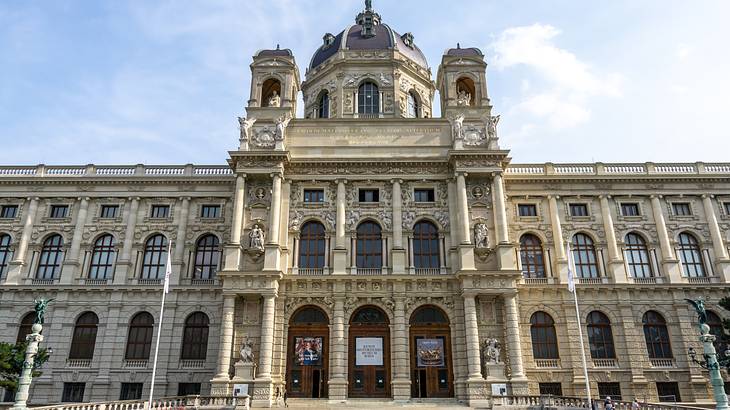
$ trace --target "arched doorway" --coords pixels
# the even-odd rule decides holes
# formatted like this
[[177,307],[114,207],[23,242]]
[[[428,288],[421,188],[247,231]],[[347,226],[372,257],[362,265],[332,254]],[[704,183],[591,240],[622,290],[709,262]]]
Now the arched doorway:
[[410,348],[411,352],[412,398],[432,398],[453,397],[453,376],[450,339],[450,328],[448,318],[442,310],[434,306],[422,306],[414,311],[410,319]]
[[373,398],[385,398],[391,396],[390,381],[390,348],[389,343],[390,337],[389,322],[385,313],[379,308],[372,306],[364,306],[355,311],[351,317],[349,330],[348,379],[349,383],[348,396],[354,398],[362,397]]
[[297,310],[291,317],[288,332],[287,363],[287,392],[289,397],[308,398],[322,398],[327,397],[328,353],[328,347],[329,321],[327,316],[320,308],[313,306],[306,306]]

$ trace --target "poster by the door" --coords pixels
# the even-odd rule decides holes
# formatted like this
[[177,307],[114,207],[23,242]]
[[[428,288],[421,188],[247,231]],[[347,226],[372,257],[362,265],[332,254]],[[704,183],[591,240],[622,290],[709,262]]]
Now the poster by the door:
[[294,349],[295,359],[298,365],[317,365],[321,364],[322,354],[322,337],[295,337],[295,345]]
[[417,339],[417,367],[443,367],[445,363],[444,346],[442,339]]
[[355,360],[357,366],[364,366],[366,365],[383,366],[383,339],[378,337],[357,337],[355,340],[356,349]]

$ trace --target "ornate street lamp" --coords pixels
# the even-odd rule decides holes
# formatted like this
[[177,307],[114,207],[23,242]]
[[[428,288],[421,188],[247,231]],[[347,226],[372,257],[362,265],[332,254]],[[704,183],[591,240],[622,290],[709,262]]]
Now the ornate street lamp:
[[706,324],[707,317],[703,299],[694,300],[684,299],[694,307],[698,314],[700,334],[699,339],[703,346],[703,360],[697,360],[697,353],[694,348],[690,347],[688,353],[693,362],[708,370],[710,375],[715,400],[717,404],[715,409],[722,410],[728,410],[728,399],[724,389],[724,383],[720,373],[721,366],[726,366],[730,361],[730,349],[724,352],[724,358],[718,359],[714,344],[716,337],[710,333],[710,326]]
[[43,336],[41,335],[45,312],[48,305],[53,299],[47,300],[42,298],[34,301],[36,317],[31,329],[31,333],[25,338],[28,342],[23,367],[18,383],[18,388],[15,397],[15,403],[11,410],[23,410],[27,409],[27,402],[29,394],[35,357],[39,349],[39,343],[43,340]]

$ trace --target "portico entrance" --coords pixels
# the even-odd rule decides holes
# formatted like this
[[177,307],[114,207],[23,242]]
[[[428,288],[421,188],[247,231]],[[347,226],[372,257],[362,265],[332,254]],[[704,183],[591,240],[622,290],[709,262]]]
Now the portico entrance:
[[289,397],[308,398],[327,398],[328,352],[328,337],[329,331],[328,327],[329,321],[325,313],[316,306],[305,306],[296,311],[291,317],[288,331],[287,362],[287,391]]
[[355,311],[350,320],[348,344],[349,349],[348,358],[348,396],[354,398],[366,397],[371,398],[385,398],[391,396],[390,383],[390,335],[388,318],[382,310],[373,306],[365,306]]
[[434,398],[453,397],[453,377],[450,338],[450,328],[448,319],[442,310],[434,306],[423,306],[415,310],[410,319],[411,380],[412,398]]

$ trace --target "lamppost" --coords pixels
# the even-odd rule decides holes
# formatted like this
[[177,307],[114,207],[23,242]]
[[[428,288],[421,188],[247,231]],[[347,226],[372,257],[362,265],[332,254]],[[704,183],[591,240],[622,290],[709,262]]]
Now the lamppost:
[[18,388],[15,397],[15,403],[11,410],[23,410],[27,409],[27,400],[28,400],[35,358],[39,349],[39,343],[43,340],[43,336],[41,335],[45,312],[48,304],[53,300],[40,299],[35,300],[35,308],[36,318],[31,329],[31,333],[26,338],[28,345],[26,350],[24,363],[18,383]]
[[717,410],[729,410],[728,399],[724,389],[724,383],[720,371],[721,366],[726,366],[730,361],[730,350],[726,350],[724,358],[718,359],[716,350],[714,346],[715,336],[710,333],[710,326],[705,323],[707,318],[703,299],[694,300],[686,299],[696,310],[698,315],[700,334],[699,339],[703,346],[703,356],[704,360],[697,360],[697,353],[694,348],[690,347],[688,353],[693,362],[708,370],[710,375]]

